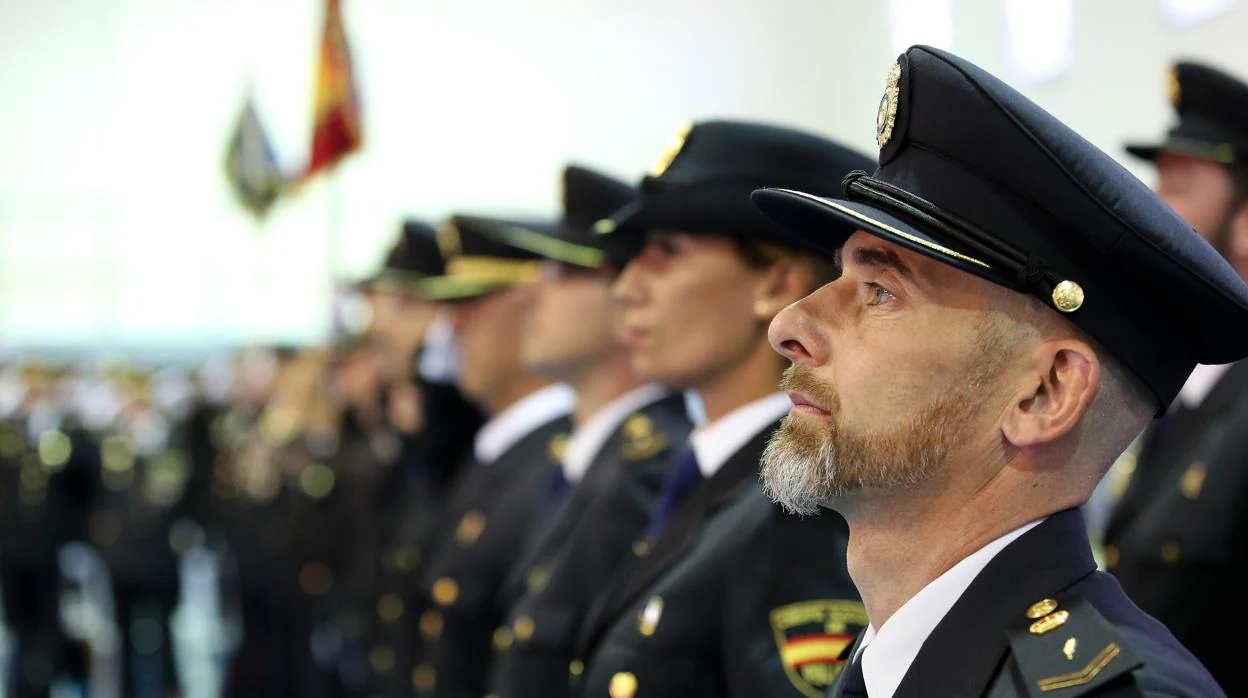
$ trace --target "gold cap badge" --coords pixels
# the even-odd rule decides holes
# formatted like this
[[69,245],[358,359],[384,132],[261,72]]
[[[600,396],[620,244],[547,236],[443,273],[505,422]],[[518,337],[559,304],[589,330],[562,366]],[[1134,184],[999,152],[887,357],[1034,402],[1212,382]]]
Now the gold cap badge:
[[877,113],[876,133],[878,146],[882,148],[888,143],[894,130],[897,114],[901,73],[901,67],[899,63],[894,63],[888,73],[885,92],[881,99]]
[[677,130],[669,139],[660,155],[651,168],[650,175],[654,177],[659,177],[663,175],[684,147],[688,136],[694,125],[690,122],[684,122],[679,125]]

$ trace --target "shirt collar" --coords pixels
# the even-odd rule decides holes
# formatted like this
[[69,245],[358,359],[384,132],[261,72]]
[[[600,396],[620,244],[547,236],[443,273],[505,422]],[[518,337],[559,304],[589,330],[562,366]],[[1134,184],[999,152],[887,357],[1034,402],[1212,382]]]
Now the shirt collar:
[[1043,518],[1019,527],[994,540],[963,559],[927,585],[904,604],[877,631],[874,625],[869,625],[857,650],[868,695],[883,697],[893,696],[928,637],[955,603],[994,557],[1015,540],[1042,522]]
[[690,434],[690,443],[697,459],[699,469],[704,477],[710,478],[739,450],[762,430],[784,416],[793,405],[785,393],[775,393],[738,407],[715,421],[701,425]]
[[606,443],[628,416],[643,408],[664,398],[668,393],[668,389],[656,384],[647,384],[634,389],[617,397],[603,406],[574,430],[567,443],[562,463],[564,477],[573,484],[581,480],[599,454]]
[[1191,409],[1197,409],[1208,396],[1226,372],[1234,364],[1212,365],[1203,365],[1197,365],[1179,393],[1178,399],[1184,407]]
[[524,437],[531,433],[539,427],[571,412],[575,400],[572,390],[564,384],[555,384],[533,392],[499,413],[484,424],[477,433],[474,444],[474,455],[481,465],[492,463]]

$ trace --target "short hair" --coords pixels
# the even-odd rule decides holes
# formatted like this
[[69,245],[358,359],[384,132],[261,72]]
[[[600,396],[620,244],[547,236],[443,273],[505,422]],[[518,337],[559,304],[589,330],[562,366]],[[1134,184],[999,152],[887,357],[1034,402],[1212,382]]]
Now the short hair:
[[840,270],[834,257],[811,250],[780,242],[734,237],[732,241],[737,253],[747,267],[757,270],[767,268],[783,260],[807,264],[812,273],[813,281],[812,291],[839,278]]

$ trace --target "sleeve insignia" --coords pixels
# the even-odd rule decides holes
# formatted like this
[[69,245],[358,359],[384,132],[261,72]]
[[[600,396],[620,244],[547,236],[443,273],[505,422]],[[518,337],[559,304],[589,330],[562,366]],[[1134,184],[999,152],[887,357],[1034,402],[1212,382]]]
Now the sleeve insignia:
[[804,695],[813,698],[824,696],[846,664],[840,657],[853,642],[858,633],[867,627],[868,621],[864,606],[858,601],[826,599],[798,602],[773,609],[769,615],[781,662],[791,682]]

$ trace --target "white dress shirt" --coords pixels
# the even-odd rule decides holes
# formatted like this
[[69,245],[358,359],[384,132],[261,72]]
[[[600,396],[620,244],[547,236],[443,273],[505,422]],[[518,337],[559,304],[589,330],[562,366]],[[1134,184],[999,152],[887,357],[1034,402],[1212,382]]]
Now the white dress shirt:
[[1197,365],[1178,395],[1178,399],[1183,406],[1190,409],[1197,409],[1233,364],[1225,364],[1221,365]]
[[764,429],[786,415],[792,406],[791,401],[785,393],[776,393],[738,407],[715,421],[698,426],[690,435],[691,446],[695,454],[700,471],[705,478],[710,478],[725,464],[727,460]]
[[891,698],[930,634],[991,560],[1012,542],[1042,522],[1043,518],[1024,525],[994,540],[962,560],[927,585],[904,604],[877,631],[874,625],[869,625],[857,650],[856,659],[860,657],[864,680],[870,698]]
[[479,430],[474,440],[474,454],[480,464],[487,465],[498,459],[506,451],[539,427],[559,417],[569,415],[575,403],[574,392],[565,384],[554,384],[531,393],[487,421]]
[[608,440],[618,429],[625,419],[639,410],[664,398],[670,392],[659,384],[647,384],[639,387],[617,397],[600,408],[581,425],[577,426],[568,440],[562,462],[562,468],[565,479],[572,484],[580,482]]

